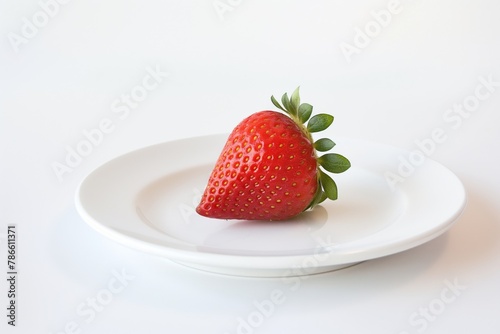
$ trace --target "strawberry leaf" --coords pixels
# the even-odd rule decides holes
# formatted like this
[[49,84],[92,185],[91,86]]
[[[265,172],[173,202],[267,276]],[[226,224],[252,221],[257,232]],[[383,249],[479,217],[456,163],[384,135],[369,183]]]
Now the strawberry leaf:
[[318,140],[314,143],[314,147],[317,151],[324,152],[329,150],[335,146],[335,143],[331,140],[328,138],[323,138]]
[[293,93],[292,93],[290,101],[291,108],[292,108],[295,114],[297,114],[297,110],[300,104],[300,98],[299,91],[299,87],[297,87]]
[[334,173],[341,173],[349,169],[351,165],[349,160],[343,156],[335,153],[326,154],[318,158],[320,165],[328,171]]
[[312,209],[313,208],[317,205],[322,202],[327,198],[323,190],[320,180],[318,178],[318,183],[316,192],[313,199],[309,205],[304,211],[308,209]]
[[271,96],[271,100],[274,106],[275,106],[279,109],[287,113],[288,113],[288,111],[284,109],[274,97],[275,96]]
[[296,114],[291,106],[290,100],[289,99],[287,93],[285,93],[282,97],[281,101],[284,107],[289,114],[293,116],[296,116]]
[[319,203],[318,204],[322,203],[323,202],[328,198],[325,193],[325,191],[324,193],[322,190],[321,195],[319,199]]
[[332,123],[334,119],[335,118],[331,115],[327,114],[317,114],[310,119],[307,126],[307,130],[312,133],[322,131],[329,127]]
[[299,120],[303,123],[304,123],[308,121],[311,115],[313,110],[313,106],[307,103],[302,103],[304,104],[300,104],[298,108],[298,114]]
[[319,171],[320,175],[320,180],[324,190],[325,195],[331,200],[336,200],[338,196],[338,193],[337,186],[333,179],[321,170]]

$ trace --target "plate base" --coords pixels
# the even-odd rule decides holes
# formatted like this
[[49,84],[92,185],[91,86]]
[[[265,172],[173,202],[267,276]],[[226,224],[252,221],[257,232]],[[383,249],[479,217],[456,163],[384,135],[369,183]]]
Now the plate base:
[[219,274],[229,276],[263,278],[280,278],[291,277],[306,276],[330,272],[345,269],[357,265],[366,261],[362,261],[353,263],[336,265],[322,267],[310,268],[271,269],[259,268],[248,269],[224,267],[205,266],[203,265],[170,260],[170,262],[187,267],[191,269],[207,272],[214,274]]

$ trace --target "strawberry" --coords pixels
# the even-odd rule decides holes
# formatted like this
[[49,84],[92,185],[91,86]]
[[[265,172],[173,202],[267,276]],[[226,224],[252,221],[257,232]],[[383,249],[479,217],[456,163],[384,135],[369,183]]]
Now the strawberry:
[[314,142],[311,133],[318,132],[328,128],[333,121],[333,116],[326,114],[319,114],[310,118],[313,107],[306,103],[300,103],[299,88],[289,97],[284,93],[281,106],[272,95],[271,100],[274,105],[285,113],[267,110],[254,113],[237,125],[229,136],[212,172],[200,203],[196,209],[199,214],[211,218],[253,220],[285,220],[313,207],[328,198],[332,200],[337,199],[337,186],[330,176],[321,168],[333,173],[342,173],[350,167],[350,161],[342,155],[331,153],[318,157],[317,151],[324,152],[334,147],[335,143],[326,137]]

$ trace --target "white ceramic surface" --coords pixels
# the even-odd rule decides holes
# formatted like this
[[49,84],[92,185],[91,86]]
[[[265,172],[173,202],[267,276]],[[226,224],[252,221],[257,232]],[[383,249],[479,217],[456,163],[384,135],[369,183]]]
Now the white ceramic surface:
[[[466,203],[466,194],[460,180],[445,167],[428,158],[422,163],[414,156],[412,160],[415,165],[411,174],[401,166],[401,161],[410,159],[410,152],[384,145],[362,141],[336,138],[337,145],[334,150],[346,155],[353,165],[347,172],[334,176],[339,188],[339,200],[330,201],[287,222],[260,222],[215,220],[199,216],[194,211],[215,161],[225,141],[226,134],[178,140],[144,148],[119,157],[98,168],[86,177],[77,190],[76,203],[78,211],[85,221],[97,231],[121,244],[195,268],[223,274],[272,277],[312,274],[343,268],[364,261],[400,252],[427,242],[445,232],[459,217]],[[398,170],[412,175],[404,175],[393,188],[387,180],[387,173],[398,174]]]

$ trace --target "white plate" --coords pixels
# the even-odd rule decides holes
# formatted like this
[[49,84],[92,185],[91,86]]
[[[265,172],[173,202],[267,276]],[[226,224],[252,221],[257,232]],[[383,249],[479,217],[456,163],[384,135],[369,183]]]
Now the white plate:
[[[159,144],[132,152],[117,158],[98,168],[84,179],[76,194],[77,211],[91,227],[113,240],[141,251],[160,256],[188,266],[212,272],[235,275],[276,277],[317,273],[343,268],[363,261],[400,252],[422,244],[445,232],[459,217],[465,206],[466,198],[464,187],[455,175],[443,166],[428,158],[423,163],[420,155],[384,145],[348,139],[338,140],[334,150],[347,156],[353,165],[348,171],[334,176],[339,188],[339,200],[328,202],[287,222],[230,221],[210,219],[200,216],[194,211],[212,168],[226,140],[226,135],[193,138]],[[401,177],[393,188],[386,178],[387,172]]]

